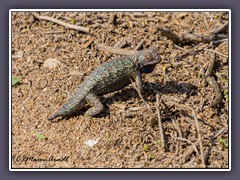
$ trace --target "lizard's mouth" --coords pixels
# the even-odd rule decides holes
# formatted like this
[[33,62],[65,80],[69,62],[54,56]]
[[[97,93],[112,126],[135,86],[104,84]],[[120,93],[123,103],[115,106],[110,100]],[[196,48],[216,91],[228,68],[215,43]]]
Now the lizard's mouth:
[[143,66],[150,66],[158,64],[161,60],[162,59],[157,59],[159,60],[148,61],[150,62],[144,62]]

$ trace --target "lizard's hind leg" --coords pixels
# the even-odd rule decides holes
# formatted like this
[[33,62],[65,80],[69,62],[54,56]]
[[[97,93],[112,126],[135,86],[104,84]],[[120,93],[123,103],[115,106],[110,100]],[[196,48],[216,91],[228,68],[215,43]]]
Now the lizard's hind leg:
[[85,114],[86,114],[86,115],[91,117],[96,115],[103,111],[104,109],[104,107],[100,100],[100,98],[96,95],[92,93],[89,93],[85,98],[87,102],[90,106],[92,106],[91,108],[87,110]]

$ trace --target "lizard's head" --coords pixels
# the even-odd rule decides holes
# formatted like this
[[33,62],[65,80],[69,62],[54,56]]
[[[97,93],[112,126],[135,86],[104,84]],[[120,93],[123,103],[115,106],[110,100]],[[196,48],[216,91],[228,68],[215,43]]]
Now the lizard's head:
[[140,50],[139,55],[137,59],[138,59],[138,67],[140,68],[141,72],[146,73],[151,73],[154,69],[155,67],[161,60],[160,54],[155,50],[157,49],[151,48],[150,49],[141,51]]

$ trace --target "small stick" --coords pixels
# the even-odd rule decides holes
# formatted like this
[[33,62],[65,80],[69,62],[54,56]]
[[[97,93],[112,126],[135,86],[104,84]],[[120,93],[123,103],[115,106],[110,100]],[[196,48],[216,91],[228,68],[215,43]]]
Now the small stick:
[[92,45],[92,41],[93,42],[95,38],[91,36],[90,36],[88,41],[84,44],[80,45],[84,48],[87,48],[91,43]]
[[219,40],[215,40],[211,42],[213,45],[219,44],[223,42],[227,42],[229,40],[227,39],[221,39]]
[[201,155],[202,164],[205,169],[206,166],[204,158],[203,148],[202,141],[202,137],[200,131],[199,123],[197,118],[195,110],[189,106],[190,110],[191,109],[193,117],[194,117],[195,122],[197,130],[197,132],[199,143]]
[[226,22],[226,23],[216,29],[212,30],[210,34],[214,35],[218,34],[222,32],[226,32],[228,29],[228,22]]
[[131,79],[130,79],[134,88],[138,93],[138,94],[141,99],[145,104],[149,111],[153,114],[153,112],[150,106],[149,105],[144,99],[139,88],[136,86],[135,85]]
[[213,89],[215,93],[215,98],[213,102],[211,103],[211,107],[213,107],[217,105],[219,102],[220,104],[220,102],[222,98],[221,90],[219,86],[214,77],[208,76],[206,79],[206,80],[208,83]]
[[112,53],[122,55],[131,55],[137,52],[138,51],[132,50],[121,49],[113,48],[113,47],[102,44],[98,44],[98,50],[102,50],[103,51]]
[[[195,121],[195,125],[197,130],[198,140],[196,143],[199,142],[201,157],[202,164],[204,167],[205,168],[206,166],[204,158],[203,148],[202,141],[202,137],[200,131],[199,122],[197,118],[196,113],[194,109],[188,105],[180,104],[174,102],[174,104],[182,108],[184,108],[184,107],[192,111],[192,115]],[[184,156],[186,160],[186,158],[188,156]],[[197,146],[197,145],[198,144],[194,145]],[[191,150],[191,152],[190,155],[192,152]]]
[[35,16],[37,19],[41,20],[45,20],[50,21],[63,26],[68,29],[72,29],[83,32],[89,34],[89,29],[79,26],[72,25],[59,20],[51,17],[46,16],[42,16],[34,12],[31,12],[31,14]]
[[[128,108],[128,110],[133,111],[137,111],[145,109],[149,109],[146,107],[132,107]],[[156,107],[150,107],[152,109]]]
[[136,51],[140,49],[139,48],[143,45],[144,41],[144,39],[142,39],[138,44],[135,49]]
[[212,54],[210,61],[209,60],[207,71],[206,69],[205,77],[212,76],[213,71],[215,62],[215,54]]
[[165,146],[164,137],[162,125],[161,116],[160,109],[159,111],[160,104],[162,100],[159,95],[160,94],[156,94],[156,107],[158,118],[158,123],[160,132],[161,142],[162,142],[161,145],[163,149]]
[[133,18],[136,17],[134,18],[143,17],[149,17],[149,15],[148,14],[138,13],[139,12],[133,13],[129,12],[125,12],[125,15],[128,15]]
[[179,124],[173,119],[172,121],[174,126],[175,126],[175,128],[177,131],[181,139],[183,137],[182,134]]
[[116,15],[113,11],[112,13],[111,11],[108,23],[111,24],[115,25],[116,23]]
[[192,146],[187,149],[183,155],[183,160],[186,162],[189,158],[191,154],[192,154],[195,150],[198,155],[198,151],[196,151],[197,149],[198,144],[199,146],[199,140],[196,141],[196,142],[192,144]]
[[206,70],[205,77],[206,82],[213,88],[215,94],[215,98],[212,104],[211,103],[211,107],[213,107],[217,105],[221,101],[222,97],[221,91],[220,87],[213,76],[212,75],[215,62],[215,54],[213,54],[209,62],[208,69]]
[[[199,153],[197,149],[198,143],[198,141],[194,143],[193,143],[189,140],[185,138],[182,138],[176,137],[177,141],[178,140],[184,141],[192,145],[192,149],[196,152],[197,155],[199,155]],[[185,155],[184,157],[186,157]]]
[[183,48],[175,44],[173,44],[174,47],[183,51],[186,52],[186,49]]
[[[188,105],[176,103],[174,101],[173,104],[182,108],[186,108],[192,111],[192,115],[195,121],[195,127],[196,125],[198,140],[193,144],[196,146],[198,146],[198,142],[200,147],[200,152],[202,164],[205,169],[206,166],[204,156],[202,141],[202,136],[200,132],[199,121],[198,121],[196,113],[194,109]],[[190,155],[194,150],[196,148],[192,148],[188,150],[187,150],[183,156],[185,161],[187,160]]]
[[127,42],[122,38],[121,40],[117,42],[114,46],[114,48],[121,48],[126,45]]
[[201,43],[208,43],[212,41],[214,43],[223,42],[221,41],[216,41],[215,39],[218,34],[222,32],[226,32],[228,29],[228,22],[223,25],[215,30],[213,30],[210,34],[205,36],[206,35],[201,35],[186,33],[176,33],[167,28],[159,28],[161,35],[165,36],[170,39],[175,43],[183,43],[181,44],[192,43],[196,44]]
[[[199,52],[203,51],[205,51],[203,50],[207,48],[196,48],[186,51],[181,55],[176,58],[178,59],[182,59],[187,57],[188,56],[193,55]],[[213,45],[209,45],[208,48],[211,48],[212,46]],[[175,47],[177,47],[176,45]]]
[[221,134],[225,133],[228,129],[228,127],[224,127],[218,131],[214,136],[216,138]]
[[223,54],[217,51],[209,49],[204,49],[206,48],[202,49],[205,51],[212,52],[216,54],[218,54],[224,57],[228,58],[228,55]]
[[201,43],[207,43],[211,41],[212,41],[213,38],[209,36],[198,35],[194,34],[185,34],[181,33],[177,34],[177,33],[171,31],[170,29],[166,28],[160,28],[160,31],[163,36],[165,36],[170,39],[175,43],[196,43],[194,44]]
[[57,30],[53,31],[49,31],[43,32],[46,34],[60,33],[64,33],[66,31],[62,30]]

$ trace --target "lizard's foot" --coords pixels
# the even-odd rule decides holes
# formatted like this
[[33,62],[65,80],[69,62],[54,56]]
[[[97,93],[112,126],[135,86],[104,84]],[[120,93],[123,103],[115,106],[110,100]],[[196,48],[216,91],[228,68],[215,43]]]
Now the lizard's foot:
[[85,114],[86,114],[86,115],[91,117],[96,115],[103,111],[104,109],[104,107],[99,98],[99,97],[94,94],[88,94],[85,99],[86,99],[87,103],[92,106],[91,108],[87,110]]

